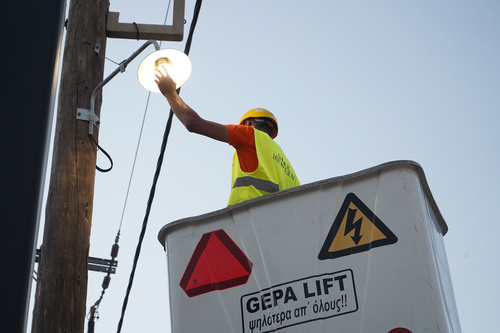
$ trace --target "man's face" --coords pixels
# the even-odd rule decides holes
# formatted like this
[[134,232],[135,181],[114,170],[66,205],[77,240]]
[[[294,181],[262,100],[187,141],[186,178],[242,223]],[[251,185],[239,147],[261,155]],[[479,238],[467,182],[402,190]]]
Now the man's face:
[[256,129],[267,133],[272,139],[272,134],[273,134],[275,130],[274,125],[271,121],[266,118],[250,118],[246,120],[245,120],[243,124],[247,126],[250,126]]

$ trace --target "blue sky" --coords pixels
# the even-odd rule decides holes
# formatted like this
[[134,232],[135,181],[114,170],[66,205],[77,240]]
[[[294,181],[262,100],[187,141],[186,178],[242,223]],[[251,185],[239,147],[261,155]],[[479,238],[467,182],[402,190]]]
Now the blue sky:
[[[422,165],[435,200],[449,227],[449,232],[444,238],[459,315],[463,332],[494,332],[500,325],[496,301],[500,296],[497,283],[499,275],[495,246],[500,229],[499,217],[500,159],[500,93],[500,3],[496,1],[265,1],[261,0],[240,2],[220,0],[203,2],[190,54],[193,67],[192,76],[182,89],[180,96],[204,118],[223,123],[235,123],[245,111],[255,107],[266,107],[278,117],[280,130],[277,140],[287,154],[303,184],[351,173],[392,160],[414,160]],[[91,243],[91,256],[107,258],[119,225],[143,118],[144,125],[121,232],[118,274],[114,275],[100,307],[100,317],[95,332],[116,330],[130,270],[168,114],[168,105],[162,96],[155,94],[148,100],[148,94],[136,80],[136,71],[141,59],[155,49],[151,47],[104,88],[99,144],[112,155],[115,165],[111,173],[97,175]],[[225,207],[229,191],[232,150],[230,146],[190,133],[175,118],[122,332],[150,331],[169,332],[166,257],[156,235],[163,225],[180,218],[198,215]],[[111,1],[110,10],[120,12],[120,22],[163,24],[168,2],[156,0]],[[106,54],[109,59],[119,63],[142,45],[144,41],[108,39]],[[89,304],[94,303],[101,291],[102,274],[91,272],[89,276]],[[191,22],[194,0],[186,2],[186,35]],[[184,42],[163,42],[162,47],[184,50]],[[106,61],[106,74],[117,68],[113,61]],[[105,167],[108,161],[100,154],[97,162]]]

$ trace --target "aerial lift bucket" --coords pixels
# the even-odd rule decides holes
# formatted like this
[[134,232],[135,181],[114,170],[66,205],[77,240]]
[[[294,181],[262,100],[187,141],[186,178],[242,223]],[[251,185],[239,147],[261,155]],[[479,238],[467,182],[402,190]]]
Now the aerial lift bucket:
[[167,254],[171,325],[172,332],[241,332],[245,333],[282,332],[341,332],[380,333],[461,332],[443,240],[447,226],[433,198],[420,165],[411,161],[395,161],[348,175],[320,181],[255,199],[214,212],[169,223],[162,228],[158,237]]

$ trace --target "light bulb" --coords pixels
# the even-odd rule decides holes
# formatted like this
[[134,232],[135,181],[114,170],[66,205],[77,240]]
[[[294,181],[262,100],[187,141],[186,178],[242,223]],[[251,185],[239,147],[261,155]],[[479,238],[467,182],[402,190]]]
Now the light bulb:
[[139,81],[144,88],[150,91],[158,93],[160,92],[155,80],[156,78],[155,73],[157,69],[164,70],[168,72],[168,73],[176,83],[176,88],[178,88],[184,84],[190,76],[192,69],[191,63],[186,54],[178,50],[172,49],[163,49],[154,52],[147,56],[141,63],[138,69],[138,77]]

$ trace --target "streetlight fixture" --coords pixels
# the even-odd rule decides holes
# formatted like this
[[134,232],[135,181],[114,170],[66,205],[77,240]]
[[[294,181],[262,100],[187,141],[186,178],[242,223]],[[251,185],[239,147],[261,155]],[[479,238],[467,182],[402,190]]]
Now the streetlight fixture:
[[162,67],[166,70],[176,83],[176,88],[178,88],[184,84],[188,79],[192,70],[192,66],[188,57],[184,52],[174,49],[162,49],[154,52],[147,56],[141,63],[138,69],[138,80],[144,88],[152,92],[158,93],[160,92],[155,81],[155,73],[158,68]]
[[95,103],[98,92],[119,73],[125,72],[127,65],[150,45],[153,44],[156,50],[145,58],[141,63],[138,70],[138,77],[139,81],[144,88],[153,92],[160,92],[155,81],[155,72],[161,65],[165,68],[177,84],[177,88],[184,84],[190,76],[192,69],[191,63],[187,55],[181,51],[174,49],[160,49],[159,45],[156,40],[149,40],[137,50],[128,58],[119,64],[117,68],[94,89],[91,96],[90,109],[77,108],[77,112],[76,119],[87,121],[89,122],[89,130],[88,134],[92,135],[94,126],[99,127],[100,121],[95,112]]

